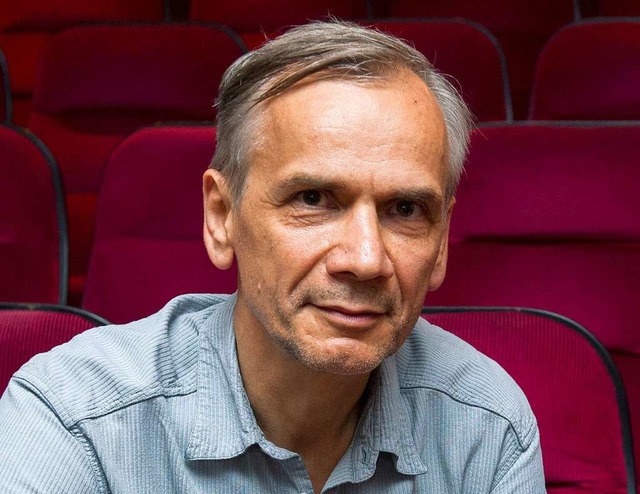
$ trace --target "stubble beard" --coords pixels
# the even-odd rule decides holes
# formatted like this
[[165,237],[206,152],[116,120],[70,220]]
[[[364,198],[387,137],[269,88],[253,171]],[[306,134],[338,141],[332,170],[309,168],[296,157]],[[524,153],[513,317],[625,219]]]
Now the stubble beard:
[[365,302],[384,309],[390,321],[394,321],[401,305],[401,301],[375,287],[362,287],[354,288],[347,285],[317,290],[302,289],[291,296],[288,311],[275,296],[270,300],[276,316],[276,323],[280,329],[272,328],[268,321],[262,321],[267,332],[273,341],[291,358],[300,362],[316,372],[340,375],[360,375],[370,373],[398,349],[403,341],[403,336],[407,331],[406,326],[408,322],[402,319],[398,321],[391,334],[386,335],[385,339],[374,346],[368,344],[365,353],[355,356],[347,351],[328,354],[302,340],[296,330],[295,316],[305,309],[306,305],[319,303],[326,301],[348,300],[352,303]]

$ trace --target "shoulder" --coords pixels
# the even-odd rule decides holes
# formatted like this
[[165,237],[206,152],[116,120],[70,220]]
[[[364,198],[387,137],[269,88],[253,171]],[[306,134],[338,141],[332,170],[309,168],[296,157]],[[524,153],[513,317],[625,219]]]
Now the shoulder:
[[173,299],[160,311],[144,319],[123,325],[113,325],[94,328],[75,337],[67,343],[34,357],[12,377],[30,387],[54,409],[67,428],[84,419],[107,414],[131,404],[158,396],[174,396],[194,392],[197,384],[196,373],[199,354],[199,332],[203,324],[227,297],[223,295],[186,295]]
[[396,355],[396,359],[400,388],[405,393],[419,393],[421,389],[445,395],[458,406],[482,410],[500,420],[516,435],[518,442],[524,450],[534,440],[537,433],[537,424],[525,395],[516,383],[501,366],[456,336],[419,318],[412,333]]

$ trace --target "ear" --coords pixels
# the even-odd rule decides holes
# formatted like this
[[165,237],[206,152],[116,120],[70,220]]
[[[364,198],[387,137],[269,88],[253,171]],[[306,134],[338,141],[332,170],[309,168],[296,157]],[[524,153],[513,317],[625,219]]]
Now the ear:
[[433,291],[439,288],[443,282],[445,277],[448,257],[448,244],[450,220],[455,202],[455,197],[452,197],[447,207],[444,230],[441,237],[438,255],[436,262],[431,274],[428,287],[428,291]]
[[234,257],[234,252],[231,241],[232,235],[233,215],[230,194],[222,175],[218,170],[208,169],[203,176],[204,216],[204,224],[203,233],[205,245],[209,258],[216,267],[223,270],[231,267]]

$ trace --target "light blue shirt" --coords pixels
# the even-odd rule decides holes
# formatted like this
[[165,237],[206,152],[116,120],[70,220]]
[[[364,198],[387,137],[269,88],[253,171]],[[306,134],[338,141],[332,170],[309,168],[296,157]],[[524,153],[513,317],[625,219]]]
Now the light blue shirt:
[[[259,429],[243,386],[237,361],[232,321],[235,296],[188,295],[176,298],[154,316],[127,325],[96,328],[47,353],[35,357],[15,375],[0,402],[0,486],[3,493],[91,494],[262,493],[312,493],[312,485],[300,456],[270,443]],[[329,478],[323,492],[339,493],[536,494],[545,492],[537,423],[522,392],[499,366],[456,337],[421,319],[403,347],[374,373],[370,394],[351,444]]]

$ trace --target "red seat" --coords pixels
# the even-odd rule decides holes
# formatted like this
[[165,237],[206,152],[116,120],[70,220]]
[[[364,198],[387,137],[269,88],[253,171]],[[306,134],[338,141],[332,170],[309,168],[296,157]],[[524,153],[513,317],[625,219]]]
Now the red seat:
[[293,25],[303,24],[310,20],[325,18],[330,14],[342,19],[357,19],[367,17],[367,0],[299,0],[295,1],[285,0],[255,0],[240,2],[231,2],[223,0],[191,0],[190,16],[192,20],[215,22],[229,26],[240,33],[267,31],[273,31]]
[[5,57],[2,51],[0,51],[0,123],[9,123],[12,118],[12,102],[8,70]]
[[584,17],[595,17],[599,16],[614,17],[621,17],[640,16],[640,3],[636,0],[582,0],[581,4],[581,12]]
[[619,375],[607,352],[584,328],[561,316],[546,312],[525,309],[429,308],[423,316],[431,322],[448,330],[465,340],[503,366],[525,392],[538,421],[547,490],[548,494],[622,494],[635,493],[635,476],[631,435],[629,429],[629,414],[624,391]]
[[28,122],[37,64],[42,51],[51,34],[71,26],[90,22],[107,21],[161,21],[164,17],[163,0],[141,0],[133,2],[125,0],[93,0],[89,2],[76,0],[57,0],[53,2],[46,0],[30,0],[22,2],[18,1],[2,2],[0,21],[0,47],[5,53],[10,69],[14,103],[14,123],[25,126]]
[[[640,77],[640,21],[636,20],[614,21],[597,21],[579,23],[563,28],[546,45],[539,58],[534,79],[530,117],[537,120],[640,120],[640,90],[637,82]],[[598,70],[594,69],[594,60],[598,60]]]
[[609,350],[621,368],[631,407],[635,443],[640,445],[640,384],[640,358],[640,329],[637,324],[640,295],[640,224],[636,212],[640,211],[640,197],[636,185],[640,180],[637,158],[640,154],[640,126],[610,124],[601,126],[585,125],[524,124],[480,128],[473,136],[467,170],[461,181],[452,218],[450,249],[447,276],[441,288],[427,296],[429,305],[490,305],[538,307],[566,315],[589,329]]
[[465,100],[479,121],[497,121],[512,120],[513,114],[508,78],[504,56],[494,37],[481,26],[465,20],[434,20],[425,19],[408,21],[390,21],[366,23],[408,41],[427,57],[442,72],[450,76],[456,86],[460,88]]
[[207,25],[119,25],[73,28],[62,32],[51,38],[41,64],[37,80],[29,126],[50,148],[59,163],[64,183],[69,220],[72,301],[77,304],[87,268],[93,230],[96,197],[103,165],[108,155],[124,137],[139,128],[163,120],[213,120],[215,113],[212,106],[222,73],[243,51],[237,39],[223,28]]
[[7,125],[0,125],[0,301],[23,302],[66,303],[67,293],[67,245],[65,211],[59,174],[56,165],[49,152],[38,139],[26,131]]
[[543,45],[555,30],[575,19],[574,0],[491,0],[487,1],[467,0],[373,0],[373,14],[378,17],[404,18],[415,17],[463,17],[484,25],[494,34],[504,49],[509,70],[515,116],[518,119],[525,118],[528,110],[531,84],[536,59]]
[[3,393],[12,375],[34,355],[47,351],[54,347],[67,341],[75,335],[93,327],[107,324],[106,320],[82,310],[66,306],[39,304],[0,304],[0,396]]
[[99,199],[95,240],[83,303],[84,308],[107,317],[112,323],[128,322],[148,315],[158,310],[173,297],[185,293],[194,292],[232,293],[236,288],[236,270],[220,271],[213,266],[207,255],[203,240],[202,175],[209,165],[215,149],[215,128],[203,127],[157,127],[140,130],[125,140],[112,154],[106,166]]

